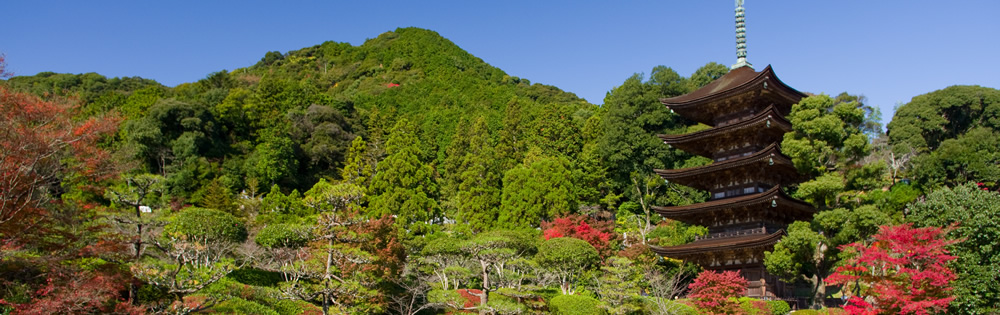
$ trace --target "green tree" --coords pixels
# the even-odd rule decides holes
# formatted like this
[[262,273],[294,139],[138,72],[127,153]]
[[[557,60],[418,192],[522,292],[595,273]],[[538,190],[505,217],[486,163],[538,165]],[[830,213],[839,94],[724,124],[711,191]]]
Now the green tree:
[[248,233],[245,225],[237,218],[227,213],[217,210],[192,207],[166,219],[166,224],[151,243],[155,249],[150,255],[141,260],[131,264],[131,272],[137,278],[149,284],[164,288],[173,299],[174,303],[170,306],[171,311],[185,314],[205,309],[220,301],[212,296],[192,304],[184,303],[184,297],[201,290],[246,264],[249,259],[238,259],[241,255],[237,252],[238,245],[247,239]]
[[275,184],[279,181],[293,174],[298,166],[298,162],[295,158],[294,150],[295,146],[294,142],[287,136],[285,132],[278,128],[274,128],[261,131],[260,141],[254,148],[245,161],[246,176],[257,179],[263,184]]
[[1000,223],[996,218],[1000,217],[1000,195],[993,191],[985,190],[972,182],[952,188],[942,188],[927,195],[924,201],[911,204],[909,208],[910,214],[907,219],[918,226],[929,227],[939,227],[957,224],[956,228],[949,233],[950,238],[964,240],[950,246],[951,253],[958,258],[950,265],[959,277],[953,285],[956,298],[948,309],[952,312],[966,314],[991,314],[1000,311],[1000,288],[995,284],[1000,283]]
[[590,268],[600,260],[597,250],[590,244],[586,241],[574,238],[564,237],[559,237],[550,239],[542,243],[538,248],[538,253],[535,257],[536,262],[545,270],[558,279],[562,294],[573,294],[576,292],[575,283],[578,277],[584,272]]
[[421,154],[418,148],[414,126],[405,119],[401,119],[394,127],[388,139],[386,151],[388,155],[377,167],[377,172],[371,184],[371,203],[368,211],[369,216],[376,217],[387,215],[397,215],[396,223],[401,227],[400,231],[408,231],[412,235],[421,235],[431,231],[431,221],[439,218],[439,207],[435,199],[437,188],[432,179],[433,168],[418,159]]
[[208,186],[204,188],[204,195],[201,199],[201,206],[206,208],[219,210],[239,216],[240,215],[237,211],[236,205],[230,192],[229,189],[222,184],[218,177],[210,182]]
[[576,206],[571,172],[567,168],[568,160],[564,158],[541,157],[533,162],[526,160],[530,165],[516,167],[506,172],[504,179],[504,183],[500,214],[498,218],[497,226],[508,228],[536,227],[545,219],[560,217],[573,212]]
[[375,166],[376,162],[368,155],[368,144],[361,136],[357,136],[352,140],[350,148],[348,150],[342,171],[341,176],[344,180],[355,184],[367,189],[371,182],[372,176],[375,172]]
[[640,311],[642,307],[640,299],[643,279],[643,273],[641,269],[628,258],[616,256],[611,256],[600,268],[602,275],[597,278],[598,287],[596,292],[606,304],[605,306],[609,313],[614,314],[629,314]]
[[946,139],[955,139],[977,127],[984,127],[994,131],[1000,129],[1000,121],[996,118],[1000,113],[1000,90],[977,86],[952,86],[941,90],[914,97],[911,102],[899,107],[896,111],[892,120],[888,125],[889,144],[900,151],[904,144],[921,152],[936,150]]
[[462,244],[459,249],[479,265],[480,278],[482,287],[482,293],[478,295],[480,299],[480,314],[489,314],[488,308],[490,292],[499,288],[500,280],[489,277],[492,273],[496,278],[504,275],[506,265],[518,258],[531,255],[536,249],[536,236],[529,230],[516,231],[508,230],[495,230],[478,234]]
[[[609,177],[616,191],[624,191],[631,184],[630,176],[633,172],[652,173],[653,169],[670,168],[677,157],[655,135],[683,128],[678,117],[674,115],[660,102],[659,98],[681,95],[687,91],[686,83],[677,82],[679,77],[672,69],[657,67],[651,75],[658,79],[643,83],[642,75],[636,74],[629,78],[621,85],[608,92],[602,107],[605,111],[602,120],[602,136],[598,142],[601,159],[606,162]],[[673,83],[686,86],[681,88]]]
[[457,195],[458,203],[458,214],[460,219],[470,225],[475,231],[484,231],[496,224],[501,200],[500,178],[498,172],[498,166],[490,139],[490,136],[484,118],[478,118],[469,132],[468,149],[460,169],[458,191]]

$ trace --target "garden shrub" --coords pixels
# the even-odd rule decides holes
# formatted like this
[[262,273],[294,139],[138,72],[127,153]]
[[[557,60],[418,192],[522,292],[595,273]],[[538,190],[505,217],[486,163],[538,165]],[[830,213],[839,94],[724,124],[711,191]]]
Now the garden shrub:
[[309,240],[309,232],[306,227],[290,224],[273,224],[262,228],[255,238],[256,243],[266,248],[297,248],[305,246]]
[[791,311],[791,307],[787,302],[778,300],[771,300],[766,302],[770,310],[770,314],[775,315],[782,315],[787,314]]
[[601,302],[596,299],[590,297],[578,295],[559,295],[549,301],[549,309],[552,314],[581,315],[586,315],[591,314],[598,315],[602,315],[606,314],[605,310],[601,307]]
[[247,239],[248,234],[244,223],[233,215],[222,211],[211,209],[192,207],[183,210],[172,218],[168,224],[164,227],[164,235],[176,235],[194,239],[213,241],[234,242],[241,242]]
[[230,298],[223,301],[216,306],[212,307],[212,311],[220,313],[243,314],[276,315],[280,315],[274,310],[261,304],[240,298]]
[[765,301],[757,299],[746,297],[741,297],[736,299],[739,304],[743,314],[752,315],[762,315],[771,314],[769,306]]

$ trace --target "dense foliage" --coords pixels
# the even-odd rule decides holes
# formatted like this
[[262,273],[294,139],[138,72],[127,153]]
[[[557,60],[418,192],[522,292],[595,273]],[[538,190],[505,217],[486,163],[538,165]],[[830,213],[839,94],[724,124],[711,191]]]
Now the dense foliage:
[[[689,93],[728,73],[728,67],[711,62],[685,78],[664,65],[629,77],[609,91],[600,107],[559,89],[506,74],[431,31],[403,27],[356,45],[330,42],[285,53],[268,51],[254,66],[211,73],[201,80],[169,88],[149,79],[45,72],[32,76],[6,76],[0,56],[0,164],[0,313],[252,313],[256,314],[377,313],[422,314],[478,311],[483,314],[543,313],[660,314],[788,312],[786,306],[737,296],[742,278],[731,273],[719,281],[701,278],[691,283],[702,267],[656,256],[650,246],[684,245],[708,230],[660,217],[652,208],[704,202],[708,194],[656,178],[652,170],[700,166],[712,161],[664,145],[655,135],[686,133],[707,128],[671,113],[658,99]],[[789,114],[794,130],[780,144],[807,180],[785,191],[819,208],[812,221],[792,223],[785,238],[765,255],[764,264],[791,287],[808,288],[814,307],[852,291],[824,282],[836,268],[859,259],[840,249],[877,247],[883,227],[909,221],[922,228],[956,225],[944,242],[955,256],[951,312],[979,314],[997,311],[997,212],[996,89],[958,86],[930,93],[900,107],[885,136],[876,118],[879,114],[860,97],[816,95],[805,98]]]
[[852,256],[827,279],[830,283],[844,286],[844,290],[850,292],[849,304],[845,309],[852,314],[928,314],[944,312],[953,298],[950,283],[956,279],[955,275],[948,267],[948,262],[957,258],[949,254],[946,247],[959,241],[944,239],[945,230],[937,227],[915,228],[909,225],[884,226],[874,237],[871,244],[853,243],[844,246],[852,251]]

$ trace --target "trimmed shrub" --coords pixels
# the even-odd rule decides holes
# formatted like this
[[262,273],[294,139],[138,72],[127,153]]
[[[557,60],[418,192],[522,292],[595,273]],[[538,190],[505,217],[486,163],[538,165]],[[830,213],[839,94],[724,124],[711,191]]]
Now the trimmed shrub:
[[242,314],[276,315],[279,315],[279,313],[268,307],[255,302],[250,301],[240,298],[230,298],[213,307],[212,306],[212,311],[221,313]]
[[299,225],[285,224],[273,224],[262,228],[255,238],[256,243],[266,248],[299,248],[305,246],[309,240],[309,232],[307,228]]
[[778,300],[771,300],[766,302],[770,310],[770,314],[775,315],[782,315],[787,314],[791,311],[791,307],[787,302]]
[[243,222],[231,214],[222,211],[211,209],[193,207],[182,210],[183,211],[171,218],[170,222],[163,228],[166,235],[177,235],[186,237],[189,239],[196,239],[212,241],[239,242],[245,241],[248,235],[247,230]]
[[226,277],[241,283],[249,285],[267,287],[277,287],[283,280],[282,273],[250,268],[236,269],[226,276]]
[[751,315],[764,315],[771,314],[769,306],[765,301],[757,299],[746,297],[741,297],[735,300],[737,300],[744,314]]
[[698,315],[700,314],[697,309],[690,305],[684,303],[685,300],[672,300],[666,299],[662,301],[665,309],[661,309],[661,307],[657,301],[658,298],[652,297],[643,297],[643,314],[665,314],[688,315]]
[[605,310],[601,307],[601,302],[593,298],[579,295],[559,295],[549,301],[549,309],[552,314],[563,315],[587,315],[591,314],[596,315],[602,315],[606,314]]

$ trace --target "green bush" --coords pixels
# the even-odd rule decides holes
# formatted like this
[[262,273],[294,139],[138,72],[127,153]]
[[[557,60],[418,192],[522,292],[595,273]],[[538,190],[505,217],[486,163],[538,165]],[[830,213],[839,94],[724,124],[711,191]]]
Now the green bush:
[[601,307],[601,302],[593,298],[579,295],[559,295],[549,301],[549,309],[552,314],[581,315],[593,314],[598,315],[606,314],[605,310]]
[[244,223],[233,215],[222,211],[211,209],[192,207],[184,210],[170,219],[170,221],[165,227],[163,232],[167,235],[175,235],[204,240],[214,241],[235,242],[241,242],[247,239],[248,234]]
[[309,232],[307,228],[303,226],[290,224],[273,224],[267,226],[262,229],[255,238],[255,242],[260,245],[267,248],[298,248],[306,245],[309,240]]
[[751,315],[757,315],[772,314],[769,308],[769,304],[767,302],[757,299],[746,297],[741,297],[736,299],[739,303],[742,310],[744,314]]
[[804,310],[799,310],[791,313],[791,314],[798,315],[818,315],[819,313],[818,311],[810,309],[802,309]]
[[213,307],[212,306],[212,311],[219,313],[242,314],[276,315],[279,315],[279,313],[268,307],[258,303],[239,298],[230,298]]
[[269,287],[275,287],[283,281],[283,278],[281,274],[277,272],[268,271],[250,268],[236,269],[226,276],[226,277],[234,280],[240,283],[256,286]]
[[770,314],[775,315],[782,315],[787,314],[791,311],[791,307],[787,302],[778,300],[771,300],[766,302],[770,310]]
[[667,299],[662,301],[667,311],[661,310],[659,303],[656,302],[658,298],[652,297],[643,297],[643,314],[661,314],[665,313],[669,314],[686,315],[698,315],[700,314],[697,309],[687,304],[680,302],[683,300],[671,300]]

